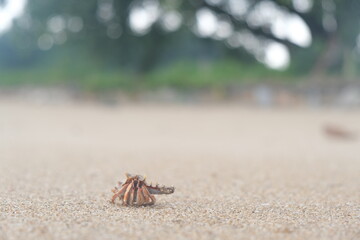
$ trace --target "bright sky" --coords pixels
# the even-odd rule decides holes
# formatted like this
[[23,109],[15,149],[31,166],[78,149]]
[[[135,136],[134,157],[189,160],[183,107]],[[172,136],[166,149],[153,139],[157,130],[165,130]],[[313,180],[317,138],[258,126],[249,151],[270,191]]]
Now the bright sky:
[[24,10],[27,0],[6,0],[4,5],[2,7],[0,4],[0,34],[10,29],[12,26],[13,19],[17,18],[17,17],[21,16]]
[[[220,17],[214,12],[207,8],[201,8],[196,14],[196,21],[194,31],[199,37],[210,38],[218,40],[226,40],[232,48],[242,47],[254,55],[261,62],[271,68],[281,70],[286,68],[290,62],[290,56],[288,48],[282,44],[274,42],[270,44],[254,35],[249,38],[236,33],[231,24],[225,20],[220,21]],[[309,47],[312,41],[312,36],[309,28],[302,18],[296,14],[292,14],[281,8],[271,1],[265,1],[258,4],[255,7],[247,16],[243,16],[247,9],[248,0],[228,0],[227,3],[232,5],[227,9],[233,15],[244,19],[251,27],[258,28],[265,28],[278,38],[287,40],[301,47]],[[312,0],[293,0],[294,7],[300,11],[304,12],[309,11],[312,6]],[[224,0],[207,0],[209,4],[218,5]],[[222,35],[227,37],[224,38],[218,37]]]
[[282,44],[276,42],[272,42],[265,50],[265,54],[263,61],[268,67],[275,69],[282,70],[287,68],[290,62],[290,55],[288,49]]

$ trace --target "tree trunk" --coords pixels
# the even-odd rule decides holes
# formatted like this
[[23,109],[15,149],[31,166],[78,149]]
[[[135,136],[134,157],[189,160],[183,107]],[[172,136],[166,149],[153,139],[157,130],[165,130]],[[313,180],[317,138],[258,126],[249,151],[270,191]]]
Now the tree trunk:
[[337,33],[335,32],[328,37],[324,47],[313,68],[311,72],[312,75],[317,76],[324,76],[332,66],[341,56],[341,50],[339,44],[339,39]]

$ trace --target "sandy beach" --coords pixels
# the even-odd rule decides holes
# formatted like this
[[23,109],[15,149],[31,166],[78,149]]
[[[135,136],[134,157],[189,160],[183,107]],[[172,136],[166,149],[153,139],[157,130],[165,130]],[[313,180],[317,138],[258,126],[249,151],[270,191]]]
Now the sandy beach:
[[[325,109],[254,109],[231,105],[126,105],[108,106],[91,103],[37,104],[38,103],[1,99],[0,106],[0,240],[23,239],[241,239],[360,239],[360,140],[340,140],[327,138],[322,131],[323,125],[329,122],[341,125],[360,133],[360,111]],[[111,190],[119,180],[124,179],[125,172],[147,175],[148,182],[176,186],[175,194],[157,197],[157,204],[151,207],[124,207],[119,204],[113,205],[109,201],[112,195]]]

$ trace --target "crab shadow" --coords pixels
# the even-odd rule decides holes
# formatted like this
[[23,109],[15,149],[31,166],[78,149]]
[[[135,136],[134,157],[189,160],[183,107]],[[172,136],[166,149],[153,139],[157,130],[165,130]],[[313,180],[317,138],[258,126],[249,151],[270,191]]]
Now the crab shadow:
[[172,205],[168,203],[157,203],[154,205],[137,206],[133,205],[128,205],[126,206],[121,204],[121,203],[117,203],[115,204],[111,204],[112,207],[120,208],[139,209],[150,209],[155,211],[157,210],[168,209],[172,208]]

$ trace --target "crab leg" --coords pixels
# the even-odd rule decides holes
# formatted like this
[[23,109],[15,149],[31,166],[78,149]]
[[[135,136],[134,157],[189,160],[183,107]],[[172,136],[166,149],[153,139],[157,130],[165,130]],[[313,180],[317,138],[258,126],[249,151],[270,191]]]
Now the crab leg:
[[146,203],[150,202],[150,198],[148,194],[146,192],[146,187],[143,185],[141,188],[144,199],[144,204],[148,204]]
[[139,188],[137,191],[137,200],[136,198],[137,202],[137,205],[140,206],[144,204],[144,197],[143,193],[142,188]]
[[123,200],[123,204],[126,205],[128,204],[128,202],[131,192],[132,189],[134,184],[135,183],[131,182],[126,189],[126,190]]
[[121,197],[122,193],[123,195],[126,190],[129,184],[124,184],[126,185],[122,186],[120,190],[116,193],[115,192],[116,192],[117,188],[115,188],[114,193],[115,193],[113,196],[111,200],[112,203],[114,203],[116,198],[119,197]]
[[149,192],[149,195],[151,199],[152,203],[151,201],[151,205],[155,204],[156,200],[155,196],[150,194]]
[[128,203],[129,205],[133,205],[134,203],[135,191],[134,187],[133,187],[130,192],[130,197],[129,195]]
[[[148,189],[144,186],[142,187],[145,198],[146,200],[147,198],[148,205],[152,205],[155,204],[156,200],[156,198],[152,195],[149,193]],[[152,201],[149,201],[150,200]]]

